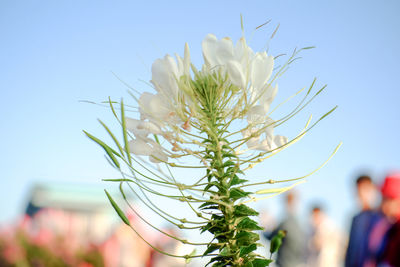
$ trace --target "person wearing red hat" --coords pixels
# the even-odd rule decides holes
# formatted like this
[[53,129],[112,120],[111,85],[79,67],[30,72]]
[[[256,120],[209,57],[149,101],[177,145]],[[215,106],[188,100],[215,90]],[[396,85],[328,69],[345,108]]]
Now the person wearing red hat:
[[368,238],[368,258],[363,267],[400,267],[400,257],[399,253],[400,249],[400,173],[393,173],[388,175],[387,175],[381,188],[382,198],[381,206],[382,218],[374,224]]
[[382,266],[399,267],[400,265],[400,200],[400,172],[396,172],[398,173],[393,173],[387,176],[382,187],[382,195],[384,199],[386,199],[385,213],[388,214],[390,220],[394,221],[393,226],[389,230],[387,234],[387,245],[383,257]]

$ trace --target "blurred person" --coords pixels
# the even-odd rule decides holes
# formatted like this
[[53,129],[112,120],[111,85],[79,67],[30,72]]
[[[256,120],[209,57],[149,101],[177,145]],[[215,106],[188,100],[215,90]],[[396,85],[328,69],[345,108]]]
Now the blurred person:
[[377,266],[382,267],[396,267],[400,266],[400,188],[400,172],[387,175],[381,189],[382,197],[381,208],[382,216],[379,221],[376,222],[371,231],[368,242],[368,259],[364,267],[373,267]]
[[281,267],[294,267],[303,265],[305,262],[305,250],[304,246],[305,236],[304,232],[296,216],[297,195],[292,191],[287,193],[285,198],[286,206],[286,215],[283,221],[271,232],[264,232],[264,237],[270,240],[281,230],[286,231],[286,235],[283,239],[282,244],[280,248],[277,253],[276,264]]
[[320,206],[317,205],[312,208],[311,215],[311,234],[309,242],[309,253],[307,262],[307,266],[312,267],[337,267],[342,266],[342,264],[344,253],[343,245],[344,241],[343,235],[333,222],[331,221]]
[[345,263],[345,267],[362,267],[367,257],[368,241],[368,236],[372,227],[381,216],[374,206],[378,195],[377,189],[370,176],[363,175],[356,178],[356,186],[358,201],[361,208],[358,214],[353,217],[350,230],[349,241],[346,253]]

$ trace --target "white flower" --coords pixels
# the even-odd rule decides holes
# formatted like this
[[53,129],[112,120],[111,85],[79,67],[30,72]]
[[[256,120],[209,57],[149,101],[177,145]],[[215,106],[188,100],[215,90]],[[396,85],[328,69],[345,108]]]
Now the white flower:
[[177,82],[181,76],[185,75],[189,75],[190,67],[190,54],[189,49],[187,43],[185,46],[185,52],[183,60],[179,55],[176,55],[177,61],[169,55],[167,55],[162,59],[158,59],[153,63],[152,68],[152,78],[151,82],[154,86],[158,93],[166,97],[176,99],[179,91]]
[[[204,62],[199,76],[195,70],[194,78],[212,75],[218,83],[219,76],[224,83],[228,77],[228,84],[220,84],[224,86],[236,86],[240,90],[232,90],[236,95],[233,100],[242,99],[246,106],[237,105],[238,111],[233,114],[245,114],[249,126],[241,132],[245,138],[249,138],[246,142],[249,149],[269,151],[281,146],[288,141],[285,137],[273,134],[275,122],[266,115],[278,89],[277,85],[271,86],[271,80],[274,64],[274,58],[265,52],[254,53],[244,38],[240,38],[235,45],[230,38],[217,39],[216,35],[208,34],[202,43]],[[167,162],[169,150],[165,150],[160,144],[147,137],[149,134],[162,135],[167,142],[173,145],[172,152],[178,146],[180,133],[175,130],[178,125],[186,130],[190,129],[191,118],[195,119],[196,113],[188,115],[187,111],[197,110],[198,100],[194,90],[191,86],[197,86],[190,82],[193,78],[190,72],[191,66],[189,49],[186,43],[183,58],[178,55],[174,57],[167,55],[163,58],[156,60],[152,65],[152,77],[151,82],[157,92],[155,94],[143,93],[138,100],[140,116],[141,120],[127,119],[127,127],[136,137],[130,142],[131,153],[138,155],[149,156],[150,162]],[[236,103],[232,102],[226,109],[235,108]],[[176,136],[169,139],[166,134]]]
[[[279,135],[274,136],[274,127],[275,121],[268,117],[264,121],[260,126],[260,120],[261,118],[257,116],[256,110],[248,117],[249,125],[245,131],[241,131],[244,138],[250,138],[246,142],[247,148],[254,150],[258,150],[267,152],[273,150],[286,144],[287,142],[287,138],[283,136]],[[262,106],[257,106],[256,105],[257,109],[262,109]],[[259,125],[256,128],[255,125],[257,124]]]
[[228,73],[228,77],[233,84],[244,90],[250,89],[249,90],[251,94],[250,99],[251,103],[255,101],[268,91],[269,86],[268,81],[271,77],[274,64],[274,58],[265,52],[259,52],[255,53],[248,47],[244,38],[241,38],[234,47],[231,39],[226,37],[220,40],[217,39],[215,35],[210,34],[202,41],[202,46],[206,69],[211,72],[216,71],[221,71],[222,74]]
[[149,156],[149,160],[154,163],[167,162],[168,162],[168,155],[163,151],[163,147],[159,144],[153,140],[145,137],[137,137],[137,138],[130,141],[128,145],[130,153],[137,155],[144,156]]
[[160,127],[153,123],[148,121],[144,121],[126,117],[125,119],[126,127],[129,131],[133,133],[136,137],[147,137],[148,133],[155,134],[162,134]]
[[139,110],[142,119],[147,119],[160,126],[164,125],[166,123],[176,123],[180,121],[179,117],[177,114],[177,110],[182,104],[179,95],[183,93],[179,90],[178,81],[184,75],[190,76],[190,53],[187,43],[185,46],[184,58],[182,58],[178,55],[176,55],[176,60],[168,54],[162,59],[157,59],[152,66],[152,77],[151,81],[158,94],[153,94],[145,92],[139,97]]
[[277,93],[278,89],[278,85],[276,85],[273,87],[269,85],[267,85],[265,89],[261,92],[258,103],[263,107],[263,111],[265,112],[265,115],[269,110],[270,105],[274,99]]
[[132,153],[136,155],[149,156],[151,155],[152,149],[152,148],[144,139],[138,138],[139,139],[134,139],[129,142],[129,149],[130,153]]

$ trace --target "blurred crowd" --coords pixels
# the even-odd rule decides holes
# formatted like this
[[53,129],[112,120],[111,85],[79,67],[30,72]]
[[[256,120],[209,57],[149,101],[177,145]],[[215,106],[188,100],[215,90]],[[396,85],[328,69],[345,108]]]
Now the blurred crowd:
[[315,204],[310,210],[310,216],[309,225],[305,227],[301,224],[296,215],[297,194],[293,191],[287,194],[285,199],[286,205],[286,214],[278,226],[263,233],[265,238],[271,240],[279,230],[284,230],[286,234],[281,249],[277,252],[276,265],[282,267],[300,267],[304,266],[315,267],[400,267],[400,172],[388,174],[381,185],[374,183],[370,176],[362,175],[355,180],[355,186],[360,211],[352,219],[348,237],[341,231],[327,215],[323,207]]
[[[116,224],[107,224],[98,214],[90,215],[86,212],[75,212],[64,209],[34,207],[29,204],[25,215],[19,222],[0,229],[0,267],[14,266],[21,267],[31,266],[40,267],[54,266],[103,267],[178,267],[187,265],[183,259],[166,256],[157,252],[158,249],[176,255],[190,254],[189,248],[176,240],[162,234],[156,234],[136,216],[131,214],[128,216],[131,224],[149,243],[153,244],[153,248],[146,244],[131,228],[120,222]],[[281,248],[276,255],[275,267],[336,267],[340,266],[351,267],[400,267],[400,173],[391,173],[385,177],[383,183],[378,185],[366,174],[357,178],[354,183],[359,209],[352,219],[348,236],[329,217],[324,206],[316,203],[309,210],[309,218],[306,223],[297,217],[298,193],[292,190],[285,195],[285,215],[282,221],[271,228],[271,220],[263,235],[269,241],[282,229],[286,232]],[[166,227],[163,231],[179,237],[180,233],[173,229]]]
[[[168,257],[158,253],[147,244],[129,227],[121,222],[110,224],[103,220],[96,222],[92,217],[89,222],[85,219],[87,214],[83,215],[72,211],[49,208],[42,208],[31,214],[27,213],[19,222],[0,229],[0,267],[112,267],[173,267],[185,266],[185,260],[178,258]],[[131,223],[142,236],[154,245],[156,249],[160,249],[169,253],[182,255],[188,254],[187,247],[183,247],[180,242],[160,234],[155,235],[147,229],[141,220],[131,214],[128,217]],[[101,235],[94,236],[91,228],[96,228],[98,223],[105,224],[107,231]],[[162,229],[171,234],[180,235],[177,233],[172,233],[173,229]]]

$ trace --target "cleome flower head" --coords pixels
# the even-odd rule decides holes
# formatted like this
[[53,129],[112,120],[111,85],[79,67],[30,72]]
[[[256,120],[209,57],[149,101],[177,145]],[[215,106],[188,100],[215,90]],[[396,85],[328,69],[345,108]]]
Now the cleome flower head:
[[[225,123],[239,120],[248,123],[243,128],[242,132],[249,150],[258,150],[267,152],[287,144],[287,137],[273,135],[275,125],[268,115],[269,108],[277,93],[278,88],[275,81],[277,77],[273,75],[274,63],[274,57],[264,52],[254,52],[247,44],[243,37],[234,45],[231,39],[227,37],[218,40],[214,34],[208,34],[202,42],[202,50],[204,58],[204,63],[198,71],[191,63],[189,48],[186,43],[183,58],[178,55],[174,57],[167,55],[163,58],[155,61],[152,66],[152,77],[151,81],[156,93],[142,93],[138,99],[140,120],[127,118],[128,128],[134,135],[130,152],[137,155],[150,156],[151,162],[163,162],[188,143],[193,143],[181,137],[183,132],[188,132],[192,129],[202,129],[209,119],[210,112],[216,112],[220,116],[225,118]],[[154,144],[152,139],[146,137],[150,134],[162,135],[170,145],[169,149],[161,148]],[[157,154],[160,158],[151,156]]]

